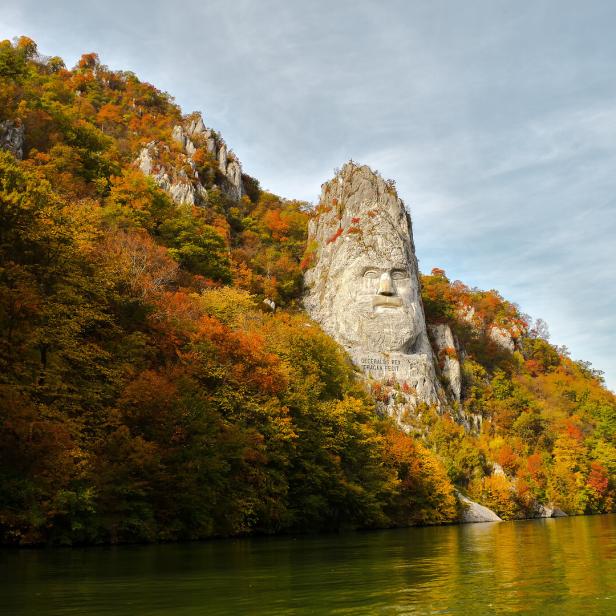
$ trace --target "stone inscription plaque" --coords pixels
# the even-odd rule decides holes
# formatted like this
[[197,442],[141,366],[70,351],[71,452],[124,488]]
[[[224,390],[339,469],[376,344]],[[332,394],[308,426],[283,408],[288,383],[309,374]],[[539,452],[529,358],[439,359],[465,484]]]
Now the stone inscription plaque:
[[392,372],[397,373],[399,370],[401,362],[399,360],[387,358],[369,357],[361,357],[359,360],[360,365],[364,371],[383,372]]

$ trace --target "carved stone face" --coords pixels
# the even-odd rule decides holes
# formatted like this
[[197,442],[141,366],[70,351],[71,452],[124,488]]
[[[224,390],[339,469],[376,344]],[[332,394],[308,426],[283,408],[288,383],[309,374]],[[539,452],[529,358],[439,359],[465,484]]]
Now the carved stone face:
[[368,168],[349,162],[328,182],[323,185],[319,205],[309,225],[306,258],[304,306],[309,314],[330,335],[345,348],[354,364],[370,378],[388,383],[393,379],[408,386],[414,400],[432,404],[438,401],[436,377],[434,373],[433,357],[426,329],[420,291],[419,275],[413,240],[411,220],[393,185]]
[[349,162],[336,178],[323,186],[320,212],[310,224],[309,239],[315,247],[314,264],[305,274],[306,290],[304,302],[309,313],[324,329],[349,350],[362,349],[368,352],[415,354],[430,354],[425,326],[410,218],[395,191],[367,167],[358,167]]
[[347,266],[330,278],[330,284],[334,287],[331,297],[331,313],[334,318],[339,336],[346,346],[362,346],[374,351],[389,352],[409,352],[421,329],[421,315],[417,309],[418,290],[403,251],[397,251],[389,258],[368,258],[366,254],[348,262]]

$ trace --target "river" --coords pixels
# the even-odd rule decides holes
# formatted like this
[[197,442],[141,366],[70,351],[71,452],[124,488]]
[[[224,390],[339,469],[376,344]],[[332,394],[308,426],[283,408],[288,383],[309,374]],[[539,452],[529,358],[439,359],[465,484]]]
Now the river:
[[616,515],[597,516],[443,527],[417,528],[306,537],[257,538],[181,544],[29,550],[4,549],[0,551],[0,613],[4,616],[99,615],[128,616],[172,616],[350,614],[465,614],[616,615]]

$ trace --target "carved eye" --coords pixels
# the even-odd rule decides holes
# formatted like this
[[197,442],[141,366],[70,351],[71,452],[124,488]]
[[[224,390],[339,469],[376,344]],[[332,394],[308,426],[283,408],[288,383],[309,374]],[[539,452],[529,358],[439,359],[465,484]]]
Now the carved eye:
[[373,279],[378,278],[381,274],[375,270],[373,270],[369,269],[364,272],[364,278]]
[[403,270],[396,270],[391,273],[391,278],[395,280],[399,280],[406,279],[409,277],[408,272],[407,272]]

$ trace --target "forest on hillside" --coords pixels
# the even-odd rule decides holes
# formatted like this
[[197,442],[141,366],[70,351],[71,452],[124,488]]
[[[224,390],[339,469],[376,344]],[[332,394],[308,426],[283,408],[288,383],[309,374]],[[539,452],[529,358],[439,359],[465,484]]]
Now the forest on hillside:
[[[135,163],[146,144],[159,143],[169,169],[184,163],[173,129],[188,120],[170,96],[128,72],[108,70],[94,53],[85,54],[72,70],[58,57],[42,57],[31,38],[0,42],[0,134],[24,135],[20,152],[7,141],[0,152],[0,542],[7,544],[65,544],[179,540],[258,533],[301,532],[453,522],[459,517],[456,489],[490,507],[505,519],[531,516],[547,502],[571,514],[614,512],[616,488],[616,397],[604,387],[600,373],[549,342],[545,331],[495,291],[474,290],[436,270],[422,277],[422,294],[428,322],[449,324],[460,345],[445,352],[462,360],[462,398],[449,413],[421,407],[412,431],[405,431],[378,411],[379,398],[395,395],[395,387],[365,389],[344,352],[303,313],[301,305],[303,270],[311,265],[306,226],[316,211],[309,204],[271,194],[244,173],[242,197],[235,198],[205,143],[198,143],[191,161],[206,190],[199,204],[178,203]],[[515,350],[505,351],[489,335],[494,327],[510,332]],[[451,418],[463,414],[481,417],[480,429],[468,430]],[[263,300],[276,302],[274,313]]]

